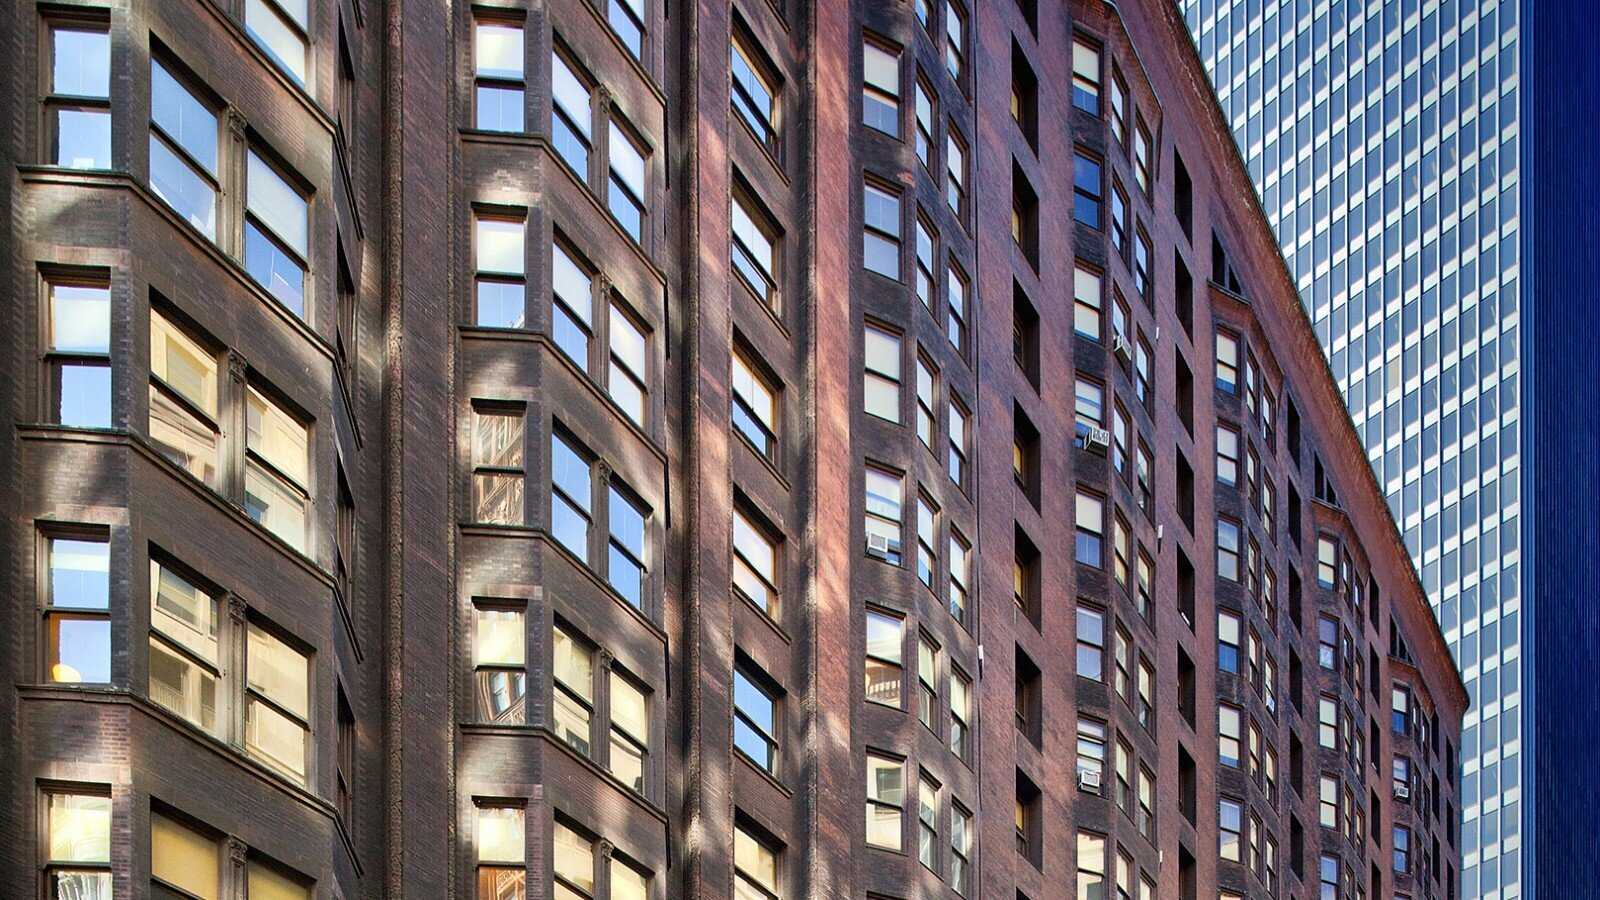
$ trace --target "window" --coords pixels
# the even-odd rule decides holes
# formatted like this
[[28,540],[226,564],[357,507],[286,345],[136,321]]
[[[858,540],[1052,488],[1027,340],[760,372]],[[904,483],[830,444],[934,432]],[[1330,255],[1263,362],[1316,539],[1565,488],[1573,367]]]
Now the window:
[[1239,378],[1239,345],[1235,337],[1219,331],[1216,335],[1216,388],[1228,394],[1237,394]]
[[1333,540],[1324,536],[1319,536],[1317,547],[1317,582],[1320,587],[1331,590],[1336,584],[1336,563],[1337,549]]
[[762,145],[775,152],[777,148],[776,123],[778,86],[759,53],[749,48],[742,34],[736,34],[731,44],[730,56],[731,76],[731,100],[733,109],[751,130]]
[[[299,317],[306,318],[305,294],[307,247],[309,224],[308,202],[289,181],[253,149],[247,152],[246,217],[244,228],[244,262],[246,270],[258,283]],[[248,0],[253,3],[270,0]]]
[[474,604],[473,660],[479,717],[482,721],[521,724],[526,722],[525,701],[526,692],[525,651],[526,630],[523,610],[499,606]]
[[938,873],[938,853],[939,847],[937,823],[938,815],[938,787],[923,776],[919,781],[918,804],[918,858],[920,863],[931,871]]
[[46,413],[55,423],[68,426],[105,428],[112,426],[112,404],[110,354],[109,350],[111,306],[109,286],[104,283],[59,280],[48,283],[49,309],[46,363],[50,397]]
[[[477,900],[525,900],[525,861],[526,851],[524,809],[519,807],[479,805],[477,809]],[[557,823],[558,839],[564,827]]]
[[480,19],[474,23],[474,59],[475,127],[483,130],[505,132],[525,132],[524,114],[525,110],[524,36],[522,26],[515,22]]
[[1104,681],[1105,616],[1103,611],[1079,603],[1076,612],[1076,670],[1078,675],[1098,681]]
[[1075,434],[1074,445],[1079,448],[1090,447],[1090,434],[1104,431],[1104,387],[1079,375],[1075,381]]
[[868,126],[896,138],[900,135],[899,97],[900,93],[900,60],[898,50],[888,48],[870,39],[863,42],[863,122]]
[[1075,107],[1098,116],[1100,112],[1100,52],[1098,47],[1092,45],[1081,39],[1075,39],[1073,43],[1072,64],[1073,71],[1072,100]]
[[1135,350],[1135,394],[1140,403],[1149,411],[1153,406],[1153,393],[1151,389],[1151,370],[1152,350],[1141,334],[1137,339]]
[[1102,193],[1102,169],[1100,161],[1079,152],[1074,155],[1073,179],[1074,187],[1074,217],[1079,223],[1095,229],[1100,229]]
[[1232,486],[1237,484],[1239,461],[1239,434],[1233,428],[1219,424],[1216,431],[1217,451],[1217,481],[1222,484]]
[[918,579],[931,589],[937,576],[938,566],[937,552],[935,546],[937,539],[937,510],[924,495],[919,494],[917,501],[917,521],[916,525],[918,546],[917,567]]
[[608,544],[608,581],[628,603],[636,609],[644,610],[644,592],[648,575],[646,560],[646,528],[649,515],[629,489],[614,478],[609,488],[608,518],[610,534]]
[[1151,137],[1142,117],[1138,117],[1136,123],[1134,138],[1133,155],[1136,183],[1142,191],[1149,193],[1151,182],[1151,168],[1150,159]]
[[221,897],[220,854],[217,839],[187,826],[171,817],[152,810],[150,822],[152,894],[159,897],[188,896],[217,900]]
[[[525,327],[525,298],[526,276],[525,247],[525,220],[504,215],[477,214],[474,218],[476,324],[485,327],[520,328]],[[556,338],[563,350],[568,350],[569,344],[563,341],[561,306],[563,289],[571,287],[559,262],[566,260],[565,253],[558,247],[553,251],[558,258],[552,275],[557,295]],[[583,311],[586,327],[588,320],[588,298],[586,294],[576,299]],[[584,369],[587,359],[575,359]]]
[[965,487],[967,480],[967,470],[968,414],[961,404],[953,400],[949,403],[948,422],[948,462],[947,469],[950,479],[958,486]]
[[951,828],[951,850],[952,854],[949,880],[955,891],[964,896],[968,895],[971,889],[971,862],[974,827],[971,814],[952,801],[950,820]]
[[1119,401],[1114,408],[1112,439],[1112,463],[1116,472],[1125,479],[1130,471],[1128,464],[1130,437],[1132,429],[1130,417]]
[[112,894],[112,875],[110,869],[110,841],[112,802],[109,793],[72,793],[51,791],[45,795],[48,837],[46,876],[51,898],[110,898]]
[[1219,760],[1222,764],[1236,768],[1240,767],[1242,759],[1242,713],[1237,707],[1219,704],[1218,715],[1218,728]]
[[310,739],[310,658],[254,621],[248,624],[246,655],[246,749],[249,754],[302,784],[306,783],[308,750]]
[[964,9],[952,0],[947,0],[945,7],[945,23],[946,27],[945,52],[946,68],[953,80],[960,86],[965,72],[965,45],[966,17]]
[[1153,503],[1153,459],[1149,448],[1141,439],[1136,451],[1136,481],[1139,509],[1149,517],[1153,517],[1154,508]]
[[1079,830],[1077,834],[1076,856],[1078,896],[1081,900],[1105,900],[1106,896],[1105,868],[1106,864],[1106,839],[1102,836]]
[[1136,570],[1136,585],[1135,606],[1140,615],[1148,619],[1150,614],[1153,594],[1153,586],[1155,565],[1153,559],[1143,550],[1142,545],[1137,557]]
[[1131,819],[1134,814],[1134,805],[1133,770],[1135,766],[1134,752],[1128,742],[1118,739],[1117,744],[1117,752],[1115,763],[1117,785],[1115,798],[1118,808]]
[[609,25],[627,50],[636,59],[643,60],[645,28],[644,23],[645,15],[644,0],[609,0],[607,17]]
[[966,186],[967,152],[965,143],[957,132],[954,125],[950,123],[946,129],[946,197],[948,205],[958,220],[964,220],[966,212]]
[[902,848],[902,812],[904,788],[904,764],[900,761],[869,753],[866,760],[866,841],[869,846],[898,851]]
[[948,603],[951,616],[960,624],[964,626],[968,624],[967,612],[969,600],[970,560],[970,547],[952,527],[948,543],[949,567],[949,586]]
[[915,287],[918,299],[932,312],[936,279],[934,272],[936,252],[936,240],[929,224],[920,215],[915,223],[915,260],[916,264]]
[[1075,516],[1076,522],[1075,557],[1079,563],[1099,568],[1103,566],[1104,501],[1100,498],[1086,493],[1080,490],[1076,496]]
[[1410,796],[1411,774],[1411,762],[1408,757],[1396,755],[1392,761],[1392,776],[1393,798],[1405,802],[1409,802]]
[[610,348],[610,357],[607,381],[608,393],[635,425],[645,426],[649,404],[647,384],[649,368],[648,335],[633,316],[618,303],[612,302],[610,310],[608,337]]
[[917,402],[916,425],[918,438],[932,452],[934,440],[933,435],[936,428],[936,415],[934,411],[936,387],[935,372],[925,358],[919,354],[917,360],[917,379],[916,398]]
[[1079,718],[1076,731],[1076,770],[1080,788],[1098,793],[1104,766],[1107,744],[1107,730],[1105,724],[1091,719]]
[[554,538],[581,561],[588,562],[589,533],[592,522],[592,489],[589,461],[560,434],[552,434],[552,530]]
[[1336,777],[1324,774],[1320,776],[1318,796],[1319,808],[1319,822],[1323,827],[1332,828],[1337,828],[1339,823],[1338,810],[1338,782]]
[[1148,730],[1154,725],[1153,713],[1155,672],[1148,659],[1141,657],[1138,670],[1137,683],[1138,702],[1136,711],[1140,725]]
[[1240,664],[1241,618],[1233,612],[1219,609],[1217,615],[1218,659],[1218,670],[1238,675],[1241,671]]
[[1217,573],[1220,578],[1236,582],[1240,581],[1240,527],[1237,522],[1219,518],[1217,522]]
[[1241,849],[1243,824],[1242,819],[1242,806],[1240,802],[1226,798],[1219,798],[1219,854],[1222,859],[1237,862],[1242,861]]
[[1154,804],[1153,798],[1155,777],[1147,767],[1139,766],[1137,793],[1138,801],[1138,812],[1137,823],[1140,834],[1153,843],[1155,841]]
[[867,270],[899,281],[901,269],[900,252],[901,224],[900,196],[868,182],[864,187],[864,265]]
[[777,700],[773,692],[768,690],[763,679],[739,665],[734,673],[734,746],[754,763],[769,773],[776,774],[778,758],[777,721]]
[[151,343],[151,380],[149,396],[149,437],[159,450],[176,464],[214,490],[218,487],[220,435],[218,423],[218,367],[214,356],[158,312],[152,309],[150,319]]
[[593,841],[587,836],[582,834],[560,821],[554,823],[553,847],[554,867],[554,900],[582,900],[593,896],[595,888],[595,857]]
[[[593,329],[593,286],[590,272],[576,261],[561,242],[551,241],[552,311],[552,336],[557,347],[582,371],[589,370],[589,350]],[[516,312],[516,322],[521,322],[521,298],[519,290],[511,296]],[[484,282],[480,280],[479,293],[480,311],[483,305]],[[498,292],[508,290],[497,285],[492,289]]]
[[110,40],[106,27],[77,23],[62,23],[50,27],[51,72],[46,107],[47,128],[52,142],[49,160],[59,166],[84,169],[111,169]]
[[1318,720],[1319,724],[1318,735],[1319,745],[1325,748],[1337,749],[1339,742],[1338,705],[1336,698],[1324,696],[1319,698],[1318,711]]
[[1338,657],[1338,636],[1339,626],[1337,620],[1324,616],[1318,616],[1318,654],[1319,664],[1324,668],[1332,670],[1337,669]]
[[309,46],[307,31],[308,3],[304,0],[284,0],[283,4],[275,0],[245,0],[245,24],[247,32],[275,62],[303,86],[307,83]]
[[732,581],[734,589],[754,603],[770,616],[776,618],[778,614],[777,562],[778,550],[776,542],[769,538],[765,530],[755,525],[743,511],[735,509],[733,523],[733,541],[734,569]]
[[219,674],[222,664],[219,652],[219,608],[217,598],[193,583],[171,567],[152,558],[150,565],[151,591],[151,635],[149,641],[149,695],[151,700],[211,734],[219,736]]
[[[264,898],[271,900],[311,900],[311,890],[306,886],[259,861],[252,860],[248,863],[246,879],[248,896],[257,900]],[[524,900],[523,896],[512,891],[496,895],[496,900]]]
[[558,50],[552,53],[552,121],[551,125],[552,139],[556,152],[577,176],[580,182],[588,182],[590,153],[592,148],[592,111],[591,88],[573,70]]
[[216,211],[218,187],[218,121],[211,109],[178,81],[161,62],[152,60],[151,127],[149,152],[150,188],[181,217],[211,240],[216,240]]
[[1409,690],[1396,684],[1391,691],[1391,728],[1395,733],[1408,734],[1411,730],[1411,696]]
[[734,833],[735,897],[739,900],[779,900],[779,874],[778,860],[779,852],[744,826],[736,824]]
[[904,620],[885,613],[870,610],[866,611],[866,698],[870,701],[902,709],[903,634]]
[[1113,575],[1118,585],[1126,589],[1128,584],[1129,570],[1129,559],[1131,555],[1131,539],[1129,527],[1119,512],[1113,515]]
[[1127,146],[1127,89],[1120,73],[1113,67],[1110,90],[1110,100],[1112,127],[1112,133],[1118,143]]
[[609,141],[608,145],[609,173],[608,207],[615,220],[635,242],[644,243],[644,221],[647,209],[646,202],[647,153],[636,142],[617,113],[613,113],[609,123]]
[[1126,259],[1128,250],[1129,218],[1128,201],[1120,182],[1114,178],[1111,193],[1111,223],[1114,248],[1117,256]]
[[947,269],[946,289],[947,309],[946,333],[951,344],[959,354],[964,354],[966,345],[967,315],[967,299],[969,295],[969,286],[967,276],[952,259]]
[[742,191],[735,190],[732,197],[731,260],[735,270],[750,289],[770,307],[776,308],[778,292],[775,276],[776,254],[776,230],[765,215],[758,210],[752,211],[752,204]]
[[1076,333],[1091,340],[1098,341],[1102,339],[1102,288],[1099,274],[1080,265],[1075,268],[1074,281],[1074,328]]
[[902,484],[900,475],[869,465],[865,473],[867,553],[893,565],[901,565]]
[[1117,855],[1117,866],[1115,875],[1117,900],[1133,900],[1134,863],[1131,856],[1119,848]]
[[47,577],[45,606],[47,637],[47,673],[50,681],[58,683],[110,683],[109,546],[104,536],[76,535],[46,536],[45,547]]
[[648,770],[649,706],[647,694],[615,666],[610,672],[609,683],[610,756],[609,769],[622,783],[641,793],[645,792],[646,774]]
[[732,380],[733,393],[732,414],[733,423],[738,430],[763,457],[772,458],[777,450],[776,428],[777,424],[777,405],[776,392],[747,360],[742,353],[735,352],[732,364],[733,371]]
[[935,126],[935,107],[932,98],[936,93],[919,77],[915,84],[915,151],[919,161],[925,169],[931,170],[931,157]]
[[351,831],[355,826],[355,789],[357,774],[357,741],[355,717],[342,683],[336,685],[336,753],[334,769],[336,811],[345,828]]
[[901,358],[901,336],[869,323],[864,330],[864,347],[865,367],[864,388],[865,410],[870,414],[896,423],[900,422]]
[[591,745],[591,723],[593,716],[594,653],[591,649],[558,625],[552,630],[553,718],[556,734],[580,755],[589,756]]
[[524,460],[523,451],[524,419],[521,411],[475,405],[472,414],[473,504],[473,521],[482,523],[524,525]]
[[1149,304],[1152,300],[1152,287],[1150,275],[1150,260],[1152,253],[1150,239],[1143,229],[1139,228],[1136,232],[1134,254],[1134,264],[1133,271],[1135,292]]
[[951,727],[950,734],[950,749],[958,758],[966,760],[968,756],[972,712],[971,705],[971,682],[961,673],[952,671],[949,678]]
[[285,541],[296,550],[303,552],[310,499],[308,490],[309,438],[307,428],[255,388],[250,386],[247,395],[246,511],[251,518]]

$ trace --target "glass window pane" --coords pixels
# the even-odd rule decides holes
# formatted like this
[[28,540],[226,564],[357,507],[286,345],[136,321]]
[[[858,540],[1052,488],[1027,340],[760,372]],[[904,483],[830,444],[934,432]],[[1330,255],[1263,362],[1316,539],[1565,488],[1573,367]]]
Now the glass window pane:
[[49,543],[50,601],[51,606],[83,609],[108,609],[109,595],[109,546],[108,542],[52,538]]
[[158,62],[152,61],[151,114],[155,123],[207,172],[215,175],[217,168],[218,125],[216,116],[184,87]]
[[591,116],[589,91],[560,56],[552,54],[552,94],[553,100],[586,142],[591,138],[590,120]]
[[523,462],[523,416],[515,413],[496,413],[473,411],[472,453],[474,465],[501,468],[520,468]]
[[309,889],[274,870],[253,862],[248,869],[248,900],[309,900],[310,895]]
[[215,732],[217,707],[216,677],[160,640],[152,638],[149,643],[149,694],[151,700],[209,732]]
[[[287,17],[263,0],[246,0],[245,13],[246,30],[298,83],[305,84],[307,72],[307,50],[304,38],[286,21]],[[300,25],[303,29],[304,16],[302,12]]]
[[282,473],[303,486],[307,480],[308,452],[308,437],[306,428],[253,388],[248,391],[247,418],[248,448],[266,460]]
[[109,847],[112,806],[110,796],[62,794],[49,794],[49,857],[51,861],[67,862],[110,863]]
[[613,726],[618,727],[643,743],[647,743],[649,736],[647,701],[646,695],[624,677],[614,672],[610,676],[611,698],[611,717]]
[[588,463],[557,435],[552,441],[552,479],[555,485],[560,488],[566,499],[575,504],[585,513],[589,513],[591,500],[590,471]]
[[51,92],[55,94],[82,97],[109,97],[110,40],[106,31],[89,31],[58,28],[53,31],[53,60]]
[[554,846],[554,867],[556,875],[581,890],[592,893],[594,885],[593,843],[558,821],[555,825]]
[[306,772],[306,728],[261,702],[252,700],[248,705],[246,728],[246,745],[253,755],[303,782]]
[[111,426],[111,369],[105,365],[60,364],[58,368],[58,386],[59,404],[55,410],[57,422],[62,425],[93,428],[106,428]]
[[215,240],[216,212],[216,192],[211,183],[202,178],[157,135],[152,134],[149,145],[150,187],[158,196],[194,227],[209,238]]
[[610,892],[611,900],[648,900],[648,880],[619,859],[613,858],[610,863]]
[[248,628],[247,655],[248,684],[250,688],[269,698],[275,703],[303,719],[307,717],[309,705],[309,658],[253,622]]
[[520,863],[525,861],[526,855],[525,824],[525,810],[514,807],[480,807],[477,812],[478,818],[478,857],[479,861]]
[[478,271],[521,275],[525,273],[525,222],[518,220],[487,218],[477,218],[476,223],[476,266]]
[[250,212],[270,228],[275,235],[303,258],[307,255],[308,215],[308,202],[281,176],[252,150],[248,153],[247,170],[247,205]]
[[558,628],[553,632],[553,648],[554,676],[563,685],[586,700],[590,700],[592,692],[593,660],[589,649],[573,640],[568,634]]
[[641,201],[645,198],[645,184],[646,172],[644,156],[618,124],[614,120],[610,127],[610,167],[637,199]]
[[245,244],[244,261],[247,272],[270,293],[284,304],[297,316],[303,318],[305,314],[305,268],[252,220],[245,223]]
[[110,663],[110,621],[103,618],[85,618],[55,615],[50,618],[50,679],[58,683],[83,683],[104,684],[111,682]]
[[523,611],[517,610],[479,608],[474,609],[475,624],[474,665],[523,665],[525,661],[525,642],[526,636]]
[[475,87],[476,120],[475,125],[478,129],[507,132],[521,132],[525,130],[525,95],[523,89],[480,84]]
[[506,24],[477,23],[474,34],[475,73],[481,76],[521,80],[524,73],[524,48],[522,28]]
[[210,415],[215,416],[217,403],[217,365],[214,357],[158,313],[151,313],[151,372],[200,409]]
[[216,663],[218,647],[218,605],[216,600],[167,567],[153,561],[151,565],[152,627],[206,661]]
[[215,900],[220,896],[220,861],[218,845],[216,841],[162,815],[151,814],[151,874],[156,877],[195,896]]
[[106,169],[111,167],[111,117],[108,111],[64,108],[56,111],[56,145],[55,164],[62,166],[84,169]]
[[899,663],[902,657],[902,620],[878,613],[868,612],[866,616],[866,645],[868,655],[892,662]]
[[308,502],[305,497],[291,488],[282,480],[250,462],[246,469],[245,502],[247,515],[296,549],[301,550],[305,537]]

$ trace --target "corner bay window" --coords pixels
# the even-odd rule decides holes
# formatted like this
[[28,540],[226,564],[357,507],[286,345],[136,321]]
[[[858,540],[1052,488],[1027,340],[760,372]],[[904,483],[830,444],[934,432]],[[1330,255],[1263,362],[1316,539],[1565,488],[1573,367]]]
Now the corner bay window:
[[208,105],[197,98],[158,60],[151,63],[151,125],[149,143],[149,175],[151,190],[208,239],[216,240],[219,126],[217,116]]
[[630,679],[614,667],[610,673],[609,684],[609,711],[610,727],[609,768],[611,773],[636,792],[644,793],[648,769],[649,718],[649,702],[647,694]]
[[575,73],[559,51],[551,54],[552,140],[556,153],[573,171],[580,182],[587,183],[589,176],[589,161],[593,141],[591,124],[593,115],[590,86]]
[[149,695],[151,700],[213,735],[219,735],[219,698],[218,685],[222,663],[219,651],[219,604],[216,598],[195,585],[168,565],[152,560],[150,568],[151,624],[149,668]]
[[649,514],[629,490],[614,479],[609,488],[608,516],[610,535],[608,542],[608,581],[628,603],[637,609],[643,610],[648,571],[646,564],[646,530]]
[[578,642],[559,625],[552,630],[553,709],[551,718],[557,736],[583,757],[591,754],[591,725],[594,701],[593,694],[594,664],[593,651],[586,645]]
[[644,227],[647,210],[646,196],[647,154],[634,139],[614,112],[609,124],[609,141],[607,146],[610,168],[608,198],[608,207],[616,221],[635,242],[644,243]]
[[306,318],[305,293],[308,252],[309,217],[307,199],[255,151],[247,153],[246,216],[244,228],[244,265],[251,276],[298,317]]
[[553,538],[585,564],[589,558],[589,532],[592,521],[592,494],[590,464],[561,434],[554,434],[551,441],[552,491],[551,529]]
[[[552,336],[557,347],[582,371],[589,371],[589,345],[594,331],[593,310],[593,284],[591,275],[559,241],[551,244],[552,312]],[[522,327],[521,293],[519,288],[513,298],[515,307],[515,324],[507,327]],[[482,304],[483,288],[480,280],[480,309]]]
[[151,380],[149,394],[149,438],[163,454],[209,487],[218,489],[220,434],[218,419],[218,365],[214,356],[158,312],[152,310],[150,318],[151,344]]

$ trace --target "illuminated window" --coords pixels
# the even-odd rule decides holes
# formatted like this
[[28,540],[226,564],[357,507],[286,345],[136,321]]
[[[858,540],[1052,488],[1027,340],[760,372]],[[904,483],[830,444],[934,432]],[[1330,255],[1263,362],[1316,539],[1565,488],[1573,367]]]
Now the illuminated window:
[[95,900],[112,898],[112,877],[110,869],[110,841],[112,802],[109,794],[52,792],[45,794],[48,836],[46,876],[50,897]]
[[58,683],[107,683],[111,682],[109,545],[105,534],[76,533],[45,536],[46,576],[45,620],[47,636],[46,674],[49,680]]
[[486,722],[521,724],[526,723],[526,627],[523,609],[474,604],[473,610],[473,660],[479,719]]
[[249,754],[302,784],[306,783],[310,740],[310,658],[255,622],[248,625],[246,653],[246,749]]

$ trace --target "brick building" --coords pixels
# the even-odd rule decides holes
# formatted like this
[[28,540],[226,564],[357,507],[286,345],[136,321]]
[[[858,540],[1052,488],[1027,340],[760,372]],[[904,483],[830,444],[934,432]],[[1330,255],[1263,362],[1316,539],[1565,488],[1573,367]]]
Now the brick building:
[[5,240],[11,319],[0,354],[6,609],[0,771],[0,870],[7,897],[287,897],[1059,897],[1454,898],[1459,867],[1457,756],[1465,695],[1177,12],[1167,3],[664,3],[654,0],[460,4],[186,0],[125,5],[18,4],[9,12]]

